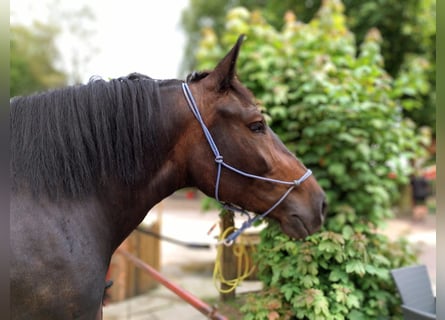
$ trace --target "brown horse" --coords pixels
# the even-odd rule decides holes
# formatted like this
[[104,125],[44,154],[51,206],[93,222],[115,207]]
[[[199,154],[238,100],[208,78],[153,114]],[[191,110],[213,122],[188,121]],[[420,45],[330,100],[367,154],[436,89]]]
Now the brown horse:
[[[325,196],[315,179],[299,160],[288,151],[266,124],[253,96],[235,77],[235,65],[242,41],[242,37],[213,71],[193,74],[184,86],[180,80],[154,80],[138,74],[108,81],[96,80],[85,85],[69,87],[11,100],[11,173],[12,185],[10,218],[11,236],[11,305],[12,319],[100,319],[105,276],[111,256],[116,248],[142,220],[151,207],[180,188],[195,186],[208,195],[215,195],[222,201],[235,204],[255,213],[269,212],[269,217],[278,220],[285,234],[295,238],[303,238],[319,229],[324,219],[325,209]],[[190,108],[190,98],[184,91],[188,89],[203,122],[198,121]],[[207,131],[221,155],[217,160],[206,135]],[[293,187],[280,181],[298,181]],[[248,175],[239,174],[227,167],[234,167]]]

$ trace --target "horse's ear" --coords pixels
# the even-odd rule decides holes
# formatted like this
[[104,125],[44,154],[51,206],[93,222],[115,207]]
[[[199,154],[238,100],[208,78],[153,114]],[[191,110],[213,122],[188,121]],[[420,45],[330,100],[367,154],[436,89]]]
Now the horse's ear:
[[234,46],[222,60],[218,64],[212,72],[208,75],[208,80],[212,82],[212,86],[219,91],[225,91],[229,89],[232,81],[235,77],[236,73],[236,63],[240,49],[242,43],[245,38],[245,35],[241,35]]

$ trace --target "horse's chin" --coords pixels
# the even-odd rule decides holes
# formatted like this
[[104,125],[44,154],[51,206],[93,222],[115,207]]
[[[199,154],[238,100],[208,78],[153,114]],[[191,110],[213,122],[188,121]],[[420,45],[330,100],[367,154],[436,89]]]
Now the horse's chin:
[[280,226],[282,231],[291,238],[297,240],[301,240],[305,238],[316,231],[317,230],[315,230],[311,232],[307,227],[301,218],[300,218],[296,215],[291,215],[288,219],[284,219],[286,220],[280,222]]

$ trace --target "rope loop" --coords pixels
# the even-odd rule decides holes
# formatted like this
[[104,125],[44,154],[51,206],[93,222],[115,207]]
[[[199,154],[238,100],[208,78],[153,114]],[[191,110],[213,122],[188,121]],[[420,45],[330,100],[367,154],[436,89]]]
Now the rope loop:
[[223,162],[223,156],[221,155],[219,155],[215,157],[215,162],[218,164],[222,164]]

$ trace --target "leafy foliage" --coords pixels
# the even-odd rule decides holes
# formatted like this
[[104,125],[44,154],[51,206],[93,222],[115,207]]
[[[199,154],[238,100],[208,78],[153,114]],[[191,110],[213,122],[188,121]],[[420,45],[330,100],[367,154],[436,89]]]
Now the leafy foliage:
[[[426,125],[433,128],[435,133],[435,108],[436,104],[435,91],[435,51],[436,28],[435,24],[436,0],[408,0],[404,1],[392,0],[364,0],[360,1],[352,0],[342,0],[345,5],[346,22],[348,27],[354,34],[359,45],[363,42],[370,29],[377,28],[383,36],[381,43],[382,52],[385,62],[385,68],[391,76],[403,78],[402,73],[409,77],[415,77],[424,83],[419,85],[423,88],[402,92],[399,97],[407,99],[407,104],[401,105],[409,107],[403,111],[420,126]],[[261,10],[263,16],[275,29],[281,29],[285,24],[283,18],[288,10],[294,11],[301,22],[309,22],[314,16],[324,0],[303,1],[297,0],[242,0],[220,1],[191,0],[188,8],[183,12],[182,25],[187,33],[187,48],[184,54],[184,68],[188,70],[192,69],[196,62],[193,58],[199,43],[200,35],[203,28],[210,27],[219,39],[224,32],[225,24],[224,16],[232,7],[243,6],[251,10]],[[413,81],[409,87],[413,89]]]
[[266,22],[260,13],[237,8],[228,13],[225,30],[220,41],[211,29],[207,29],[196,56],[202,68],[211,68],[224,51],[217,43],[232,44],[240,33],[246,33],[248,37],[240,54],[238,72],[242,80],[261,102],[270,119],[270,125],[292,151],[312,170],[327,194],[330,210],[329,217],[322,231],[299,242],[291,241],[272,220],[263,232],[257,258],[260,274],[268,293],[256,298],[242,308],[246,319],[285,319],[294,316],[300,319],[363,319],[396,318],[400,316],[399,301],[389,274],[390,269],[412,263],[417,259],[414,250],[404,241],[391,241],[377,231],[386,218],[392,217],[390,208],[396,197],[399,183],[406,183],[409,172],[401,160],[410,160],[420,152],[414,124],[403,118],[399,89],[402,81],[418,89],[414,78],[394,79],[384,70],[384,60],[380,51],[381,38],[378,30],[372,29],[358,49],[352,33],[346,28],[342,2],[337,1],[325,1],[314,19],[307,23],[298,22],[292,13],[286,14],[284,26],[280,32]]

